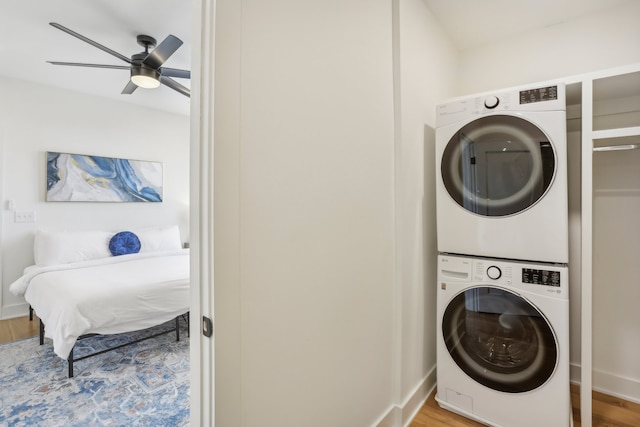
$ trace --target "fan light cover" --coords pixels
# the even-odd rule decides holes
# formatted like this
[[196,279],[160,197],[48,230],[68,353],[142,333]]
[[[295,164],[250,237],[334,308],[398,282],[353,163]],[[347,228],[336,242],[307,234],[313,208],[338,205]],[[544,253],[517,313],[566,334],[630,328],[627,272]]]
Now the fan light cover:
[[133,71],[131,77],[131,81],[139,87],[146,88],[156,88],[160,86],[160,82],[157,76],[155,71],[143,68],[139,68],[141,69]]

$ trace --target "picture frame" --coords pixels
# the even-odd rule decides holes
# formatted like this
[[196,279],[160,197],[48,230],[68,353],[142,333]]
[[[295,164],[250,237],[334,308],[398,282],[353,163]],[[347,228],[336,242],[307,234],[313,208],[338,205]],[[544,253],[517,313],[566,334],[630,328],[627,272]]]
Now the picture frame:
[[163,166],[161,162],[128,159],[81,154],[64,153],[51,151],[46,153],[47,157],[46,176],[46,202],[163,202]]

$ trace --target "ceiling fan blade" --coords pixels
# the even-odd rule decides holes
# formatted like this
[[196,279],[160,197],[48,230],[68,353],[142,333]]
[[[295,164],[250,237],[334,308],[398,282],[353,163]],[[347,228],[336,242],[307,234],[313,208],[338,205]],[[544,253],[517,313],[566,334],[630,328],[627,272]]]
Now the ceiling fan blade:
[[190,71],[186,70],[171,68],[162,67],[159,71],[160,71],[161,75],[169,77],[180,78],[190,79],[191,78]]
[[50,61],[46,61],[49,63],[55,65],[73,66],[86,67],[100,68],[115,69],[130,70],[130,66],[122,66],[114,65],[100,64],[78,63],[70,62]]
[[144,65],[156,69],[158,69],[183,43],[180,39],[172,35],[169,35],[142,61]]
[[190,90],[184,86],[180,84],[174,80],[168,77],[164,76],[161,75],[160,79],[161,83],[167,86],[188,97],[190,97]]
[[50,21],[50,25],[75,37],[87,43],[128,63],[131,63],[131,59],[96,42],[88,38],[65,27],[57,23],[51,22]]
[[129,80],[127,84],[121,93],[122,94],[131,94],[136,90],[138,86],[135,84],[130,80]]

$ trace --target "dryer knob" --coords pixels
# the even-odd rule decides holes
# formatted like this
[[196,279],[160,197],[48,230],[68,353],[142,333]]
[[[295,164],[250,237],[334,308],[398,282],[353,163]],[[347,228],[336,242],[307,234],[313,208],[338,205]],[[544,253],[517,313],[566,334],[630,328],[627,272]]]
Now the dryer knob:
[[485,107],[489,109],[492,109],[498,106],[499,102],[500,102],[498,97],[494,96],[490,96],[486,98],[484,102]]
[[490,266],[487,270],[487,276],[491,279],[496,280],[500,278],[502,274],[502,273],[499,267],[494,266]]

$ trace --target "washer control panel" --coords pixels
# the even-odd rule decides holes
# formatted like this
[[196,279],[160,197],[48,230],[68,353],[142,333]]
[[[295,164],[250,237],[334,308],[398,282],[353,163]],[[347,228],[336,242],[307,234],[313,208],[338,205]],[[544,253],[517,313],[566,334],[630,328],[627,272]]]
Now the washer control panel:
[[558,271],[542,269],[526,268],[522,268],[522,283],[547,286],[560,287],[560,272]]
[[461,289],[471,286],[489,286],[493,285],[518,292],[526,292],[541,295],[545,295],[568,300],[569,289],[568,274],[568,267],[563,264],[552,264],[489,258],[482,258],[453,254],[441,254],[438,258],[438,282],[441,288],[446,290],[458,285]]
[[[493,263],[489,260],[475,260],[474,281],[488,281],[494,283],[512,284],[513,280],[513,272],[514,268],[510,265]],[[561,276],[559,271],[555,270],[539,268],[516,267],[515,269],[517,274],[516,281],[520,281],[523,284],[549,286],[556,287],[560,287]]]
[[511,285],[513,281],[512,279],[513,275],[513,267],[510,265],[490,260],[474,260],[474,281]]

